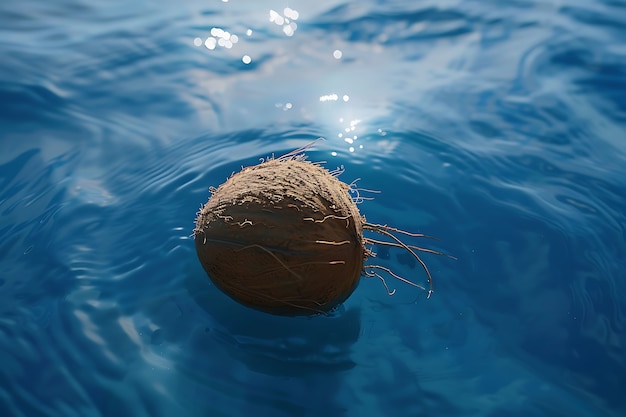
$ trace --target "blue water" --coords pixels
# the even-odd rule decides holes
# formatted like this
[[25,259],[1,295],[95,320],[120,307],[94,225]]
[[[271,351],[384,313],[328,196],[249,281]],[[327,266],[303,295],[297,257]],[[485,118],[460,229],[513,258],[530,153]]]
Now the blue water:
[[[0,417],[27,416],[612,416],[626,414],[626,1],[510,1],[269,1],[23,1],[0,4]],[[191,235],[197,209],[231,173],[271,155],[282,155],[319,137],[327,139],[308,152],[309,159],[345,169],[339,179],[382,192],[358,206],[368,220],[439,237],[411,242],[455,255],[459,260],[424,254],[434,278],[435,292],[428,301],[420,290],[388,278],[393,297],[377,279],[363,279],[353,296],[334,314],[309,318],[274,317],[242,307],[221,294],[209,281],[196,257]],[[402,250],[381,250],[376,261],[422,284],[425,273]]]

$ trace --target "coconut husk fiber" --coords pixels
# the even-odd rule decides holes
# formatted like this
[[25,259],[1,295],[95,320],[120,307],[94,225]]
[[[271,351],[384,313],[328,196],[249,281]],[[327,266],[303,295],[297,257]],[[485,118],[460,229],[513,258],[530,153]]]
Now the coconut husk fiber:
[[197,254],[204,269],[216,286],[229,296],[244,305],[273,314],[286,315],[307,315],[327,312],[348,298],[359,282],[366,253],[362,234],[364,219],[349,194],[349,187],[319,165],[306,161],[302,155],[289,155],[244,168],[216,189],[212,189],[212,195],[197,216],[194,237]]

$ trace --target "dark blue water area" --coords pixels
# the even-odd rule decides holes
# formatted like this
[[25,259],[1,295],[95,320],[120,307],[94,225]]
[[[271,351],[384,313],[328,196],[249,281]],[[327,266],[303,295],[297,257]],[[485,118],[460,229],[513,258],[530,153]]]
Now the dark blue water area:
[[[340,0],[255,2],[250,0],[104,2],[27,0],[0,4],[0,416],[500,416],[625,416],[626,406],[626,1],[368,1],[347,3]],[[196,213],[215,187],[241,168],[304,146],[320,137],[326,138],[307,151],[308,159],[344,170],[339,179],[380,193],[363,192],[359,208],[368,221],[434,236],[439,240],[403,236],[407,243],[437,250],[459,259],[422,253],[433,276],[435,292],[429,300],[424,292],[387,276],[391,297],[379,279],[363,277],[353,296],[328,316],[274,317],[239,305],[214,288],[197,259],[192,234]],[[427,277],[416,260],[399,248],[373,247],[378,256],[367,260],[424,286]]]

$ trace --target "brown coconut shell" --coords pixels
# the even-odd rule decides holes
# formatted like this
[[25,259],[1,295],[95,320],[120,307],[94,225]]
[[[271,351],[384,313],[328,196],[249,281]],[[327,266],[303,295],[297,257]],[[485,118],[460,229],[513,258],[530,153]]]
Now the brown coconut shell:
[[273,159],[245,169],[231,177],[215,191],[198,214],[194,236],[197,254],[204,269],[218,288],[237,301],[247,306],[274,314],[287,315],[306,315],[326,312],[345,300],[355,289],[362,271],[365,254],[362,231],[364,221],[349,194],[349,187],[320,166],[306,161],[301,156],[287,159]]

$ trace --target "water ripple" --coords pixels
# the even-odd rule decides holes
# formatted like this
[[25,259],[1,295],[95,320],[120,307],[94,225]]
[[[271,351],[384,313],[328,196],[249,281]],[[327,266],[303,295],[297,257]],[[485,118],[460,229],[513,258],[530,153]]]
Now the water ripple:
[[[0,6],[3,61],[0,72],[0,262],[0,408],[8,415],[263,415],[282,416],[323,414],[576,415],[624,415],[626,308],[623,303],[626,237],[623,123],[626,119],[624,4],[615,1],[550,3],[527,0],[506,2],[376,1],[351,4],[335,0],[298,4],[297,30],[290,36],[268,19],[269,5],[245,2],[126,3],[91,4],[81,0],[42,3],[30,0],[20,5]],[[436,292],[430,300],[398,283],[396,296],[390,298],[377,280],[364,280],[343,307],[328,317],[293,319],[268,316],[235,304],[212,285],[196,259],[191,233],[197,209],[209,196],[208,186],[217,186],[240,168],[300,147],[320,137],[327,138],[308,153],[310,159],[345,170],[340,179],[383,192],[358,206],[369,220],[440,237],[427,243],[459,258],[456,262],[436,256],[424,256],[435,278]],[[419,281],[423,273],[413,260],[391,248],[376,259]],[[241,37],[235,47],[210,50],[193,42],[207,36],[217,26]]]

